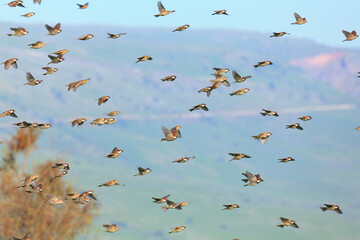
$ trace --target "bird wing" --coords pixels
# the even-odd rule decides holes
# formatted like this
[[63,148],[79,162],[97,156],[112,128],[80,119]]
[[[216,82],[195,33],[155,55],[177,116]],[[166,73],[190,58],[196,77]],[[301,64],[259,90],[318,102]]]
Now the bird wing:
[[54,29],[59,30],[60,30],[61,26],[60,22],[59,24],[58,22],[54,27]]
[[50,32],[54,30],[55,29],[47,24],[45,24],[46,29]]
[[233,78],[237,81],[241,80],[241,76],[235,71],[237,70],[233,70],[232,73]]
[[298,13],[294,12],[294,16],[296,20],[296,21],[301,20],[302,20],[302,18]]
[[161,1],[158,1],[157,5],[160,13],[166,11],[166,10],[162,4]]
[[166,139],[174,139],[173,135],[172,134],[167,128],[163,126],[162,129],[162,130],[164,134]]
[[342,31],[346,38],[350,37],[352,34],[349,32],[345,30],[342,30]]
[[283,223],[289,221],[289,219],[281,217],[280,218],[280,219]]
[[35,79],[31,73],[29,72],[27,72],[26,75],[27,80],[30,84],[31,83],[35,81]]

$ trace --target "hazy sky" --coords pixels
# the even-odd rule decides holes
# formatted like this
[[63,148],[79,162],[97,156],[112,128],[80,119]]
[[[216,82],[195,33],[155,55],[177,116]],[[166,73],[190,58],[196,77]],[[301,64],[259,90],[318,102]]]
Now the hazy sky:
[[[163,5],[169,10],[177,10],[173,14],[163,17],[156,18],[152,16],[158,12],[155,0],[134,0],[130,1],[110,0],[88,0],[90,4],[87,9],[79,10],[75,3],[84,4],[87,0],[77,1],[71,0],[43,0],[42,5],[34,5],[32,0],[24,0],[24,4],[27,8],[0,6],[2,10],[0,16],[1,21],[12,22],[20,25],[24,22],[55,24],[60,21],[64,26],[68,24],[110,24],[118,26],[121,32],[121,26],[150,27],[168,27],[172,29],[184,24],[188,24],[194,29],[225,29],[248,30],[267,33],[271,34],[272,31],[285,31],[290,32],[292,37],[311,39],[317,42],[335,47],[358,48],[360,44],[360,38],[352,42],[341,42],[345,38],[340,30],[344,29],[349,31],[356,30],[360,21],[359,11],[360,7],[360,1],[356,0],[339,1],[335,0],[305,0],[301,1],[287,0],[260,0],[252,1],[230,0],[217,1],[213,0],[163,0]],[[300,26],[290,24],[294,19],[294,11],[307,18],[308,23]],[[212,11],[226,8],[230,16],[211,16]],[[18,15],[33,11],[37,14],[30,18],[19,17]]]

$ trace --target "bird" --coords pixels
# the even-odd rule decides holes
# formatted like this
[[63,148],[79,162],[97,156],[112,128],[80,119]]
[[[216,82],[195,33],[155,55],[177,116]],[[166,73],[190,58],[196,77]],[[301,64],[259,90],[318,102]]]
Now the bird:
[[17,188],[26,187],[24,188],[28,187],[35,181],[39,178],[39,175],[32,175],[28,176],[24,179],[20,181],[24,183],[23,184],[18,186],[17,187]]
[[209,111],[209,110],[205,103],[201,103],[203,104],[196,105],[189,109],[190,113],[191,112],[195,110],[200,110]]
[[41,80],[36,80],[30,72],[27,72],[26,74],[26,78],[28,82],[28,83],[23,84],[26,85],[35,86],[41,83],[43,81]]
[[243,185],[246,186],[254,186],[260,183],[261,182],[263,182],[263,180],[260,176],[260,174],[256,174],[256,175],[253,174],[248,171],[245,172],[247,173],[243,173],[241,174],[248,178],[241,180],[248,184]]
[[134,63],[137,63],[143,61],[149,60],[153,60],[152,57],[148,56],[150,55],[146,55],[144,56],[136,58],[139,59]]
[[207,97],[210,97],[211,93],[213,90],[218,88],[222,83],[221,81],[218,81],[214,83],[213,84],[207,91],[206,89]]
[[215,75],[216,78],[212,80],[209,81],[213,84],[217,82],[221,82],[223,84],[227,87],[231,86],[229,85],[231,84],[227,81],[228,77],[220,75]]
[[184,163],[191,159],[196,158],[194,157],[183,157],[172,161],[172,163]]
[[272,110],[269,110],[263,109],[261,110],[265,112],[260,112],[261,115],[266,116],[273,116],[277,117],[279,116],[277,112]]
[[98,101],[98,106],[99,106],[104,103],[105,103],[109,100],[110,96],[105,96],[101,97],[95,100]]
[[176,126],[169,130],[165,127],[163,125],[162,130],[165,136],[165,138],[162,138],[161,141],[173,141],[178,138],[179,138],[183,137],[181,135],[180,128],[181,128],[180,126]]
[[21,0],[15,0],[17,1],[13,1],[6,4],[4,5],[8,5],[10,7],[17,7],[17,6],[25,8],[25,7],[22,3],[24,2]]
[[273,32],[273,35],[269,37],[281,37],[287,34],[290,35],[290,33],[284,32]]
[[167,195],[161,198],[152,197],[152,198],[154,201],[154,203],[156,203],[160,204],[165,203],[170,196],[170,194]]
[[233,158],[229,160],[229,162],[235,160],[241,160],[243,158],[250,158],[252,157],[248,155],[243,153],[227,153],[232,156],[233,156]]
[[13,125],[17,126],[21,128],[29,128],[34,124],[32,123],[27,122],[25,121],[21,121],[23,122],[14,123]]
[[106,155],[107,158],[115,158],[121,155],[121,153],[125,150],[119,149],[116,147],[114,147],[111,153]]
[[30,240],[31,238],[31,233],[29,232],[22,238],[13,237],[12,240]]
[[107,121],[106,118],[100,117],[102,118],[98,118],[94,120],[91,122],[90,123],[91,126],[95,125],[99,125],[98,126],[106,124]]
[[157,5],[158,9],[160,13],[155,15],[154,16],[154,17],[165,16],[171,13],[175,12],[175,10],[170,11],[165,9],[160,0],[159,2],[158,0]]
[[355,30],[354,29],[351,33],[347,31],[343,30],[342,31],[346,38],[347,39],[343,40],[343,42],[347,41],[351,41],[357,38],[358,36]]
[[172,31],[174,32],[179,31],[183,31],[190,27],[190,25],[186,24],[184,25],[182,25],[178,27],[174,30]]
[[52,27],[47,24],[45,24],[45,28],[47,29],[49,33],[46,35],[56,35],[60,33],[61,32],[62,32],[61,28],[61,24],[60,22],[58,23],[53,27]]
[[337,205],[327,204],[323,204],[326,206],[324,207],[320,207],[320,209],[324,212],[328,210],[331,210],[337,212],[339,214],[343,214],[343,212],[341,211],[339,206]]
[[69,172],[67,171],[63,170],[65,171],[63,171],[56,175],[52,178],[51,177],[50,182],[52,182],[57,178],[59,178],[67,174]]
[[169,232],[169,234],[174,233],[180,232],[184,230],[186,227],[184,226],[180,226],[172,228],[173,230]]
[[11,110],[8,110],[0,114],[0,118],[3,117],[10,116],[16,118],[17,118],[17,114],[16,116],[15,111],[14,109],[9,109]]
[[280,217],[280,219],[282,223],[283,224],[277,225],[277,226],[281,228],[283,228],[285,226],[290,226],[295,228],[299,228],[295,221],[293,220],[288,219],[286,218]]
[[121,112],[119,111],[113,111],[109,113],[106,113],[107,116],[115,116],[119,114]]
[[259,140],[262,144],[264,144],[272,134],[271,132],[263,132],[256,136],[252,136],[255,140]]
[[228,14],[225,9],[221,10],[214,10],[214,14],[213,12],[212,15],[228,15]]
[[78,127],[81,127],[84,123],[85,122],[88,120],[85,118],[78,118],[76,119],[71,122],[73,128],[76,124]]
[[33,0],[33,1],[34,4],[38,3],[40,5],[42,1],[43,0]]
[[106,33],[108,34],[108,38],[114,39],[118,38],[123,35],[126,35],[126,33],[122,33],[118,34]]
[[6,60],[7,61],[0,63],[3,64],[4,64],[4,69],[7,70],[11,67],[9,66],[15,67],[13,68],[18,69],[18,65],[17,64],[18,58],[13,58]]
[[225,205],[223,205],[225,208],[221,210],[232,210],[236,208],[240,208],[241,207],[237,204],[229,204]]
[[57,168],[66,170],[70,170],[69,164],[67,163],[55,163],[55,165],[51,168]]
[[78,88],[83,85],[89,82],[90,78],[82,80],[81,80],[74,82],[71,83],[65,86],[68,86],[68,91],[73,90],[75,92],[77,89]]
[[46,44],[41,41],[37,41],[37,42],[29,44],[28,45],[29,47],[30,45],[32,49],[39,49],[45,46]]
[[301,25],[307,23],[307,22],[306,18],[302,18],[298,13],[294,12],[294,16],[296,20],[296,21],[290,24],[294,24]]
[[312,117],[310,116],[304,116],[299,118],[297,118],[303,121],[308,121],[312,119]]
[[25,192],[30,193],[39,193],[43,191],[44,189],[43,185],[42,184],[38,184],[32,183],[33,184],[29,184],[31,185],[23,190],[25,190]]
[[109,181],[108,181],[102,184],[98,185],[98,187],[107,186],[112,186],[117,185],[126,186],[123,184],[119,184],[119,181],[117,180],[111,180]]
[[138,173],[133,176],[138,176],[145,175],[151,172],[151,169],[149,168],[144,169],[140,167],[138,167],[138,169],[139,173]]
[[115,232],[119,230],[120,228],[115,224],[103,224],[103,228],[104,227],[106,228],[106,232],[114,233]]
[[43,70],[47,70],[45,71],[47,72],[41,75],[44,75],[52,74],[58,71],[58,68],[46,67],[42,67]]
[[105,124],[109,125],[115,123],[116,122],[115,118],[105,118]]
[[77,4],[79,7],[79,9],[86,9],[88,7],[89,3],[89,2],[86,3],[82,5],[81,4]]
[[19,16],[28,17],[26,18],[34,16],[36,14],[33,12],[29,12],[27,13]]
[[216,71],[214,72],[216,73],[210,74],[215,76],[219,75],[222,75],[228,72],[230,70],[227,68],[219,68],[215,67],[212,69]]
[[38,126],[40,129],[47,129],[51,127],[52,127],[52,125],[48,123],[39,123]]
[[289,129],[295,129],[295,128],[299,130],[303,130],[303,129],[300,125],[299,123],[295,123],[295,124],[286,125],[286,128]]
[[76,39],[78,40],[88,40],[94,37],[94,35],[92,34],[87,34],[82,36],[78,38]]
[[175,80],[177,76],[173,75],[169,76],[168,76],[161,79],[163,82],[168,81],[174,81]]
[[232,73],[232,75],[235,80],[234,84],[235,83],[241,83],[243,82],[247,79],[251,78],[253,76],[248,76],[242,77],[235,71],[237,70],[233,70]]
[[165,213],[168,209],[172,209],[181,210],[182,208],[183,207],[189,204],[189,202],[181,202],[177,203],[169,200],[166,200],[167,205],[165,206],[161,206],[162,209]]
[[206,92],[207,93],[211,90],[212,86],[207,86],[209,87],[205,87],[198,91],[199,93],[202,92]]
[[58,56],[61,55],[62,56],[69,52],[69,50],[67,49],[61,49],[63,50],[59,50],[51,54],[58,55]]
[[360,130],[360,126],[359,125],[356,129],[355,127],[355,130]]
[[229,94],[230,96],[237,95],[243,95],[249,91],[249,88],[243,88],[245,89],[240,89],[235,91],[235,92]]
[[267,66],[268,65],[272,65],[274,64],[270,61],[263,61],[259,62],[257,63],[259,64],[253,65],[254,68]]
[[48,55],[49,59],[50,57],[51,62],[48,63],[48,65],[52,63],[54,64],[59,63],[65,60],[63,57],[64,56],[60,54],[56,56]]
[[44,202],[54,206],[57,205],[63,204],[64,202],[63,200],[59,199],[55,196],[48,194],[46,194],[47,200]]
[[279,163],[281,162],[282,163],[286,163],[290,161],[295,161],[295,159],[291,157],[284,157],[286,158],[277,159],[280,160]]

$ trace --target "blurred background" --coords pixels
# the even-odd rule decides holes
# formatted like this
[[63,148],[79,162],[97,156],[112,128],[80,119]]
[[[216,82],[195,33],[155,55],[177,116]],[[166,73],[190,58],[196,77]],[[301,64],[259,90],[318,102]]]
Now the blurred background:
[[[345,38],[341,31],[357,30],[359,2],[355,1],[248,1],[161,1],[167,10],[177,10],[165,17],[154,18],[158,11],[155,1],[144,0],[130,1],[89,1],[88,9],[78,9],[77,1],[57,1],[43,0],[40,5],[24,0],[25,8],[1,6],[0,24],[0,62],[17,57],[19,69],[0,70],[1,112],[15,108],[18,118],[0,118],[0,131],[3,148],[7,149],[6,143],[17,130],[11,124],[21,121],[51,123],[53,128],[42,131],[31,154],[18,154],[16,160],[20,167],[27,160],[23,175],[35,174],[33,168],[49,159],[67,161],[72,169],[62,180],[81,192],[91,189],[95,191],[97,215],[85,225],[89,233],[77,235],[76,239],[203,239],[306,239],[352,240],[359,236],[360,207],[359,132],[354,129],[360,125],[359,101],[360,41],[342,42]],[[230,72],[226,74],[232,85],[228,88],[222,85],[208,97],[197,90],[209,86],[213,67],[234,69],[242,76],[253,75],[243,83],[234,83]],[[114,110],[121,111],[113,125],[92,126],[87,122],[80,128],[72,127],[70,122],[83,116],[90,121]],[[170,200],[191,202],[181,210],[162,211],[159,204],[152,203],[151,197],[161,197],[171,193]],[[48,65],[60,69],[52,75],[41,76],[50,59],[46,55],[61,49],[69,49],[62,63]],[[171,128],[177,125],[181,126],[182,138],[172,142],[159,142],[163,136],[161,126]],[[257,186],[244,187],[241,173],[248,171],[260,174],[265,181]],[[295,219],[300,228],[276,228],[280,217]],[[68,92],[66,84],[91,77],[91,81],[74,92]],[[324,203],[340,205],[344,215],[319,210]],[[62,32],[55,36],[48,36],[44,24],[54,25],[60,21]],[[264,146],[250,137],[266,131],[273,133]],[[9,37],[10,27],[24,27],[29,33],[22,37]],[[35,78],[45,80],[38,86],[26,86],[26,72],[31,72]],[[229,152],[246,153],[253,158],[230,162]],[[124,186],[97,188],[98,184],[117,178]],[[115,146],[126,151],[116,159],[104,158]],[[106,233],[101,224],[116,223],[121,229],[115,233]],[[258,113],[264,108],[278,111],[279,117],[263,117]],[[309,21],[303,25],[292,25],[295,11]],[[191,106],[206,102],[210,111],[188,111]],[[146,176],[134,177],[138,167],[151,168],[152,172]],[[242,208],[231,211],[222,211],[222,204],[238,203]],[[242,96],[229,97],[229,93],[241,88],[250,88],[249,92]],[[252,65],[265,60],[271,60],[274,65],[255,69]],[[175,164],[173,160],[188,156],[197,156],[187,163]],[[32,49],[27,45],[42,40],[47,45],[40,49]],[[170,227],[188,226],[183,232],[169,235]],[[112,96],[107,103],[98,107],[96,99],[106,95]],[[300,122],[304,130],[285,129],[285,125]],[[229,16],[212,16],[213,10],[227,9]],[[295,158],[295,162],[281,164],[277,159],[290,156]],[[135,63],[137,58],[149,54],[153,61]],[[280,38],[270,38],[273,31],[291,33]],[[117,39],[107,39],[107,33],[127,33]],[[80,36],[92,33],[95,37],[87,41],[75,40]],[[184,23],[191,26],[183,32],[171,32]],[[170,75],[177,75],[175,82],[162,82],[161,79]],[[69,208],[71,201],[53,209],[59,212]],[[310,114],[314,119],[303,123],[297,118]],[[32,11],[36,14],[28,19],[19,16]],[[28,232],[24,229],[16,231],[18,237]]]

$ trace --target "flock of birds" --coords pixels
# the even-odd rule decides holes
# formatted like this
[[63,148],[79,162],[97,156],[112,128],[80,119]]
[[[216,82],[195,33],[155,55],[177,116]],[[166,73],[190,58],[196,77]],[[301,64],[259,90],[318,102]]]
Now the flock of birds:
[[[228,68],[213,68],[215,72],[212,73],[216,79],[210,80],[211,85],[201,89],[198,93],[205,92],[208,96],[222,84],[229,87],[228,77],[224,76],[229,70]],[[37,181],[42,176],[36,175],[31,175],[24,178],[18,188],[23,188],[26,193],[38,193],[44,190],[43,185]],[[80,193],[67,193],[64,200],[70,200],[75,204],[86,204],[96,199],[93,189]],[[176,202],[169,200],[170,194],[163,197],[153,197],[154,203],[166,205],[160,207],[165,211],[172,209],[180,210],[190,202]],[[176,126],[171,128],[162,127],[164,137],[160,141],[173,141],[181,137],[180,126]],[[246,171],[242,180],[246,186],[254,186],[264,181],[259,174],[254,174],[248,171]],[[114,117],[120,113],[120,111],[114,111],[107,114],[108,118],[100,117],[89,123],[92,125],[97,125],[112,124],[116,121]],[[69,52],[66,48],[52,53],[48,55],[50,61],[48,64],[57,64],[64,61],[63,55]],[[31,123],[24,121],[13,124],[21,128],[34,128],[47,129],[53,126],[48,123]],[[70,168],[68,163],[56,163],[53,168],[59,169],[59,173],[54,176],[51,180],[52,181],[67,174]],[[89,82],[90,78],[70,83],[67,85],[68,91],[73,90],[74,92],[80,87]],[[29,33],[23,27],[13,27],[9,29],[13,32],[6,35],[21,37]],[[46,198],[45,203],[53,205],[65,204],[63,200],[50,194],[46,194]],[[281,228],[288,226],[299,228],[295,220],[280,217],[281,224],[276,225]],[[57,23],[54,27],[44,24],[49,36],[61,33],[61,24]],[[320,209],[324,212],[328,210],[334,211],[339,214],[343,214],[339,206],[334,204],[324,204]],[[172,13],[176,10],[167,10],[160,1],[157,4],[159,12],[155,17],[165,16]],[[24,85],[35,86],[39,84],[43,81],[35,79],[31,73],[27,71],[26,75],[27,83]],[[264,132],[252,137],[264,144],[272,134],[271,132]],[[11,67],[18,68],[17,62],[19,58],[12,58],[3,62],[6,71]],[[253,76],[247,76],[243,77],[233,69],[232,75],[236,83],[242,83]],[[239,160],[252,157],[244,153],[228,153],[233,158],[228,161]],[[344,41],[351,41],[359,37],[355,31],[349,32],[344,30],[342,31],[346,38]],[[111,152],[105,156],[108,158],[117,158],[122,154],[123,150],[116,147]],[[279,117],[279,114],[273,110],[262,109],[261,116]],[[308,21],[295,12],[294,15],[296,21],[290,24],[302,25]],[[103,224],[107,232],[117,232],[120,228],[115,224]],[[190,112],[198,110],[210,111],[204,102],[189,109]],[[72,127],[76,126],[80,127],[88,120],[85,118],[79,118],[71,121]],[[97,186],[100,187],[109,187],[117,185],[121,185],[118,180],[111,180]],[[34,49],[40,49],[46,45],[41,40],[27,45]],[[151,168],[146,168],[138,167],[138,173],[133,176],[142,176],[151,172]],[[249,91],[249,88],[243,88],[230,93],[230,96],[243,95]],[[13,108],[2,113],[0,117],[4,117],[8,116],[18,118]],[[25,7],[22,0],[17,0],[6,4],[11,7]],[[268,60],[259,62],[252,66],[255,68],[268,66],[274,64]],[[59,69],[47,66],[42,68],[46,71],[43,75],[54,74]],[[240,207],[237,203],[225,204],[223,210],[233,210]],[[174,160],[173,163],[184,163],[196,157],[184,157],[179,159]],[[151,56],[145,55],[137,59],[136,63],[153,60]],[[99,106],[107,102],[111,96],[104,96],[97,99]],[[294,129],[303,130],[299,123],[295,123],[285,126],[289,129]],[[279,159],[281,163],[287,163],[296,160],[292,156]],[[168,233],[176,233],[184,230],[187,226],[178,226]],[[281,37],[290,33],[284,32],[275,32],[269,37]],[[211,15],[228,15],[227,10],[217,10]],[[116,34],[108,33],[108,38],[115,39],[127,33],[122,33]],[[187,23],[173,30],[174,31],[183,31],[190,27]],[[95,35],[87,34],[78,38],[78,40],[89,40]],[[176,78],[175,74],[161,79],[163,81],[174,81]],[[297,119],[305,122],[311,120],[312,116],[302,116]],[[32,234],[28,233],[22,238],[12,238],[15,239],[30,240]],[[85,9],[89,6],[89,2],[85,4],[78,4],[79,9]],[[29,18],[35,14],[33,11],[20,16]],[[41,0],[32,0],[35,3],[41,4]],[[355,129],[360,130],[360,126]]]

